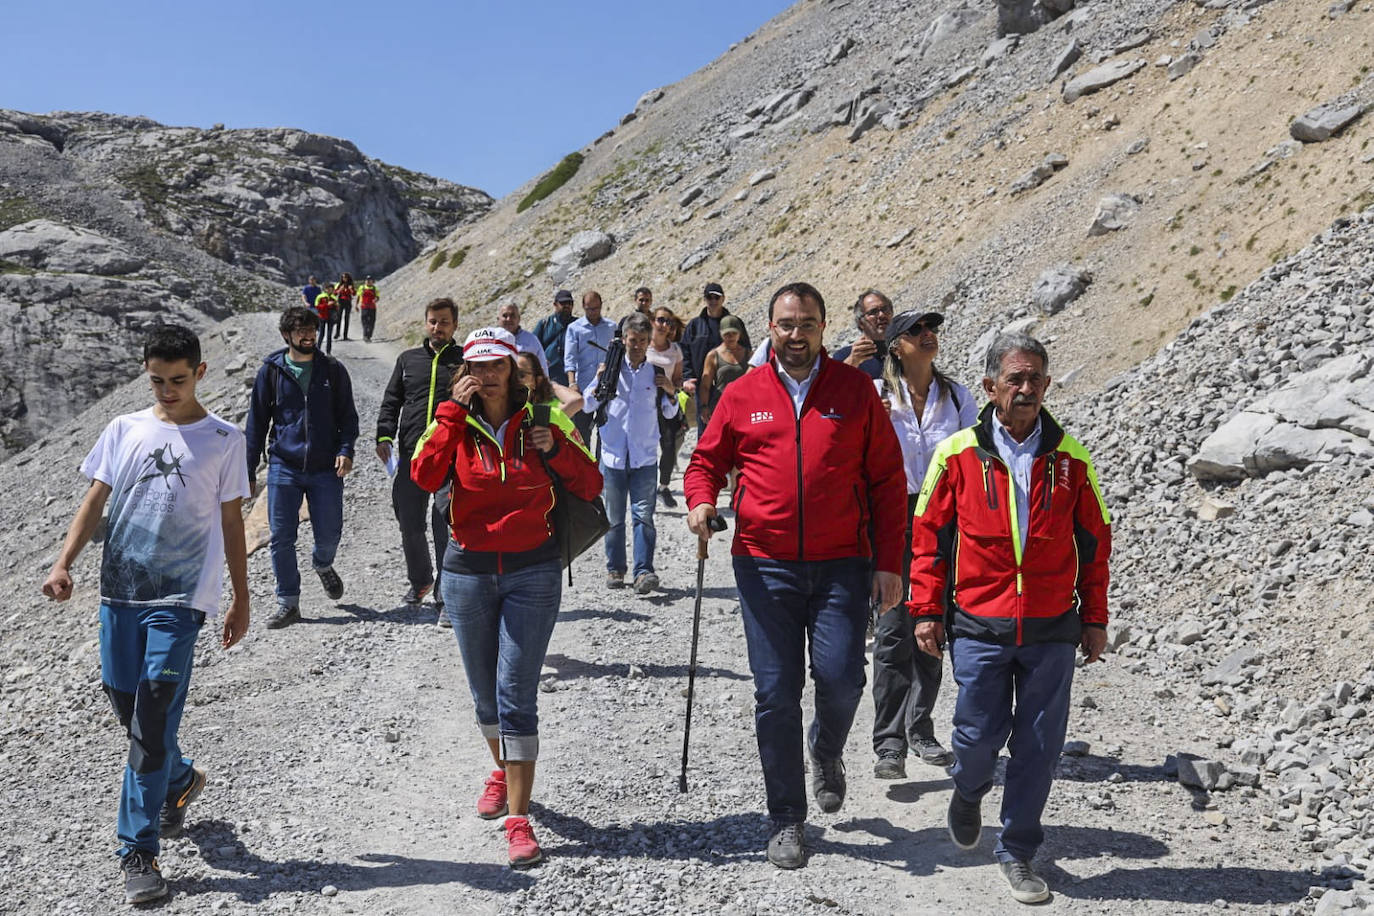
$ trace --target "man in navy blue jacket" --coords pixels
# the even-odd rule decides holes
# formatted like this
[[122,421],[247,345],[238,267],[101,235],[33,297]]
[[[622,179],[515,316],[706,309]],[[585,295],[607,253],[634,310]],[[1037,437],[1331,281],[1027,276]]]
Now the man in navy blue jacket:
[[343,530],[343,478],[351,471],[359,426],[348,373],[340,362],[315,350],[319,319],[312,310],[298,306],[287,309],[278,324],[287,347],[266,356],[256,378],[246,425],[248,476],[255,489],[256,471],[265,449],[269,458],[267,483],[271,557],[276,581],[277,611],[267,620],[267,628],[282,628],[300,620],[300,578],[296,555],[299,511],[303,499],[308,503],[314,538],[313,566],[329,599],[342,598],[344,585],[332,565]]

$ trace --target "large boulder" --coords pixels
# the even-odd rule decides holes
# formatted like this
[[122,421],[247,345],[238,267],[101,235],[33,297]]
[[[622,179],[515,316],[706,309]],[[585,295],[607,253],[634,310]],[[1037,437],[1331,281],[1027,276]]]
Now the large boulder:
[[1097,92],[1131,76],[1145,67],[1147,62],[1142,57],[1108,62],[1094,68],[1074,78],[1067,83],[1063,91],[1064,101],[1070,103],[1085,95]]
[[65,225],[45,219],[35,219],[0,232],[0,259],[35,269],[66,273],[77,273],[110,276],[134,273],[144,266],[145,260],[137,255],[125,244],[93,230]]
[[941,14],[931,21],[916,43],[915,57],[919,58],[924,56],[933,48],[948,41],[982,20],[985,15],[985,11],[962,4]]
[[598,230],[586,230],[575,233],[567,243],[554,251],[550,257],[550,271],[560,283],[574,270],[608,257],[615,249],[615,240],[612,235]]
[[1032,300],[1041,313],[1048,315],[1056,314],[1084,293],[1092,281],[1091,273],[1068,264],[1063,264],[1048,269],[1039,276],[1032,289]]
[[1094,216],[1087,233],[1089,237],[1101,236],[1125,228],[1139,209],[1139,200],[1132,195],[1124,194],[1111,194],[1099,199]]
[[1293,121],[1290,127],[1290,134],[1294,139],[1307,143],[1323,142],[1336,134],[1361,117],[1364,109],[1358,105],[1335,106],[1324,105],[1315,107]]

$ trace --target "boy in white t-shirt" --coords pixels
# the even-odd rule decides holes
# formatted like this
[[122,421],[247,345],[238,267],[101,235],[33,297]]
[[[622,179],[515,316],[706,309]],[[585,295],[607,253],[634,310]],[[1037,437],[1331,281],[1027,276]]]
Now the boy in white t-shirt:
[[74,590],[69,568],[94,534],[108,500],[110,504],[100,583],[100,643],[103,687],[131,741],[117,818],[126,903],[143,903],[167,895],[158,864],[159,839],[179,835],[188,805],[205,787],[206,773],[182,755],[176,736],[188,688],[196,638],[206,616],[218,615],[226,557],[234,596],[222,624],[221,643],[227,650],[247,633],[250,609],[241,501],[249,496],[244,436],[238,428],[210,413],[196,400],[195,387],[206,371],[197,335],[184,327],[162,326],[152,330],[144,346],[144,364],[155,400],[154,407],[111,420],[80,468],[92,483],[70,526],[61,551],[41,590],[53,600],[68,601]]

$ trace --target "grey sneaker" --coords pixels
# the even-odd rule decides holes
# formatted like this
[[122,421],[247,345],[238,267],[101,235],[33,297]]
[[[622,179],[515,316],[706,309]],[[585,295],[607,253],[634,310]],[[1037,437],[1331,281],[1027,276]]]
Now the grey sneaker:
[[1021,903],[1031,904],[1043,902],[1051,896],[1046,882],[1034,872],[1028,862],[1020,860],[999,862],[1000,869],[1007,880],[1013,897]]
[[135,849],[123,857],[121,867],[125,880],[125,902],[132,904],[144,903],[159,899],[167,895],[168,887],[160,872],[160,868],[154,855],[144,850]]
[[827,761],[822,761],[813,755],[811,759],[812,763],[812,791],[818,806],[824,813],[835,813],[840,809],[844,801],[847,787],[843,760],[839,758]]
[[878,754],[874,767],[874,777],[880,779],[893,780],[906,778],[905,762],[904,755],[895,751],[883,751]]
[[623,588],[625,584],[624,579],[624,573],[616,571],[608,571],[606,581],[606,587],[616,589]]
[[659,587],[659,577],[654,573],[643,573],[636,577],[634,581],[634,590],[637,594],[644,595],[651,593]]
[[266,621],[266,627],[270,629],[279,629],[301,621],[301,615],[297,606],[279,605],[276,612]]
[[776,867],[784,869],[794,869],[802,867],[805,863],[804,834],[804,823],[778,824],[768,843],[767,850],[768,861]]
[[344,585],[341,579],[331,566],[322,568],[316,570],[326,594],[332,600],[338,600],[344,595]]
[[932,737],[915,739],[911,746],[912,753],[924,762],[933,766],[944,767],[952,766],[955,761],[953,753],[942,746],[939,741]]
[[207,772],[202,768],[193,766],[191,772],[191,780],[185,787],[169,791],[160,815],[159,837],[163,839],[173,838],[181,834],[188,806],[197,799],[202,792],[207,782]]
[[947,817],[947,823],[949,834],[955,845],[964,850],[972,850],[978,845],[981,834],[981,812],[979,803],[966,801],[956,789],[952,792]]
[[446,612],[445,604],[436,598],[435,605],[438,614],[437,619],[437,625],[439,628],[452,629],[452,623]]

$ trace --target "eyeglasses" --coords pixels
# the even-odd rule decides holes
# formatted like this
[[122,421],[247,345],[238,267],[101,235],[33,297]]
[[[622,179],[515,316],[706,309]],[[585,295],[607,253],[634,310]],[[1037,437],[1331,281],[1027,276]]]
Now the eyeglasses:
[[894,308],[890,305],[883,305],[864,312],[864,316],[871,319],[885,315],[891,317],[894,313]]
[[773,322],[773,328],[783,336],[789,336],[796,331],[808,336],[819,331],[821,326],[821,322],[814,320],[806,320],[798,323],[786,320]]
[[662,324],[667,325],[672,324],[672,320],[666,316],[657,316],[653,318],[653,322],[657,324]]

